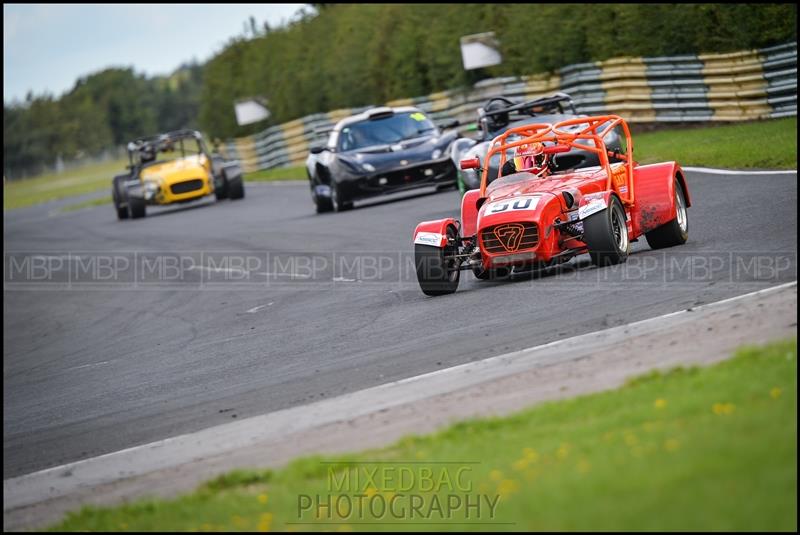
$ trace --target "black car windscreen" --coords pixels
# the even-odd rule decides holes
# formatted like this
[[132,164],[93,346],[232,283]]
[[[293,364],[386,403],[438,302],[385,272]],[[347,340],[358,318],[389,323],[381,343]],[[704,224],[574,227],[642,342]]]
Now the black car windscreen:
[[411,112],[409,113],[401,113],[382,118],[362,121],[345,126],[341,131],[339,137],[339,150],[344,152],[372,146],[390,144],[436,132],[436,126],[421,112]]

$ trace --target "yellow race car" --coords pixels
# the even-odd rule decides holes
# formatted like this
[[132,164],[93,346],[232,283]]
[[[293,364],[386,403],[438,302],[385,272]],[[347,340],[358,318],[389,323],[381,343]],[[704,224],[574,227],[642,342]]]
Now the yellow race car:
[[146,205],[166,205],[197,200],[212,194],[219,200],[228,198],[233,200],[244,198],[244,187],[241,167],[234,161],[226,161],[222,156],[210,153],[200,133],[194,130],[180,130],[134,141],[127,146],[129,159],[128,172],[114,177],[112,185],[112,198],[119,219],[138,218],[146,217]]

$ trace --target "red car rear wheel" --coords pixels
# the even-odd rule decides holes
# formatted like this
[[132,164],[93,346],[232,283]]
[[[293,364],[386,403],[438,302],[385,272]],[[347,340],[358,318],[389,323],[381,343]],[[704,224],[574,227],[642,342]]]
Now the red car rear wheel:
[[688,218],[687,214],[685,194],[679,181],[675,180],[675,198],[676,213],[675,218],[669,222],[645,234],[646,239],[649,245],[653,249],[658,249],[680,245],[684,244],[688,239]]

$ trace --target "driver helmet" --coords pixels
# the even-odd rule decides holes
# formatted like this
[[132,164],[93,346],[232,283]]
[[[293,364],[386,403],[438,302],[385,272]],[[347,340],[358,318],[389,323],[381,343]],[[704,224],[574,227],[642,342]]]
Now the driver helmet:
[[[509,113],[507,112],[488,115],[483,120],[485,120],[487,128],[490,133],[499,131],[509,125],[510,121]],[[487,112],[498,111],[508,107],[508,104],[498,101],[490,101],[484,110]]]
[[156,157],[155,148],[152,144],[146,143],[139,149],[140,157],[142,163],[148,163],[154,161]]
[[548,156],[544,151],[543,143],[537,142],[536,143],[524,144],[517,146],[515,152],[514,161],[515,167],[517,172],[531,172],[535,174],[541,174],[544,170],[548,168]]

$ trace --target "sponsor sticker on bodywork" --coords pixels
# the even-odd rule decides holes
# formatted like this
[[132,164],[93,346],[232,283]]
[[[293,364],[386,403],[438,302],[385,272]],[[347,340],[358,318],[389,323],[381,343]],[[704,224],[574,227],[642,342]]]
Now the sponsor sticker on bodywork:
[[606,200],[602,198],[592,200],[587,204],[579,208],[578,213],[580,219],[584,219],[587,217],[604,209],[607,208]]
[[415,244],[419,244],[428,245],[439,247],[441,246],[444,239],[443,235],[439,233],[425,232],[419,232],[416,236],[414,242]]

